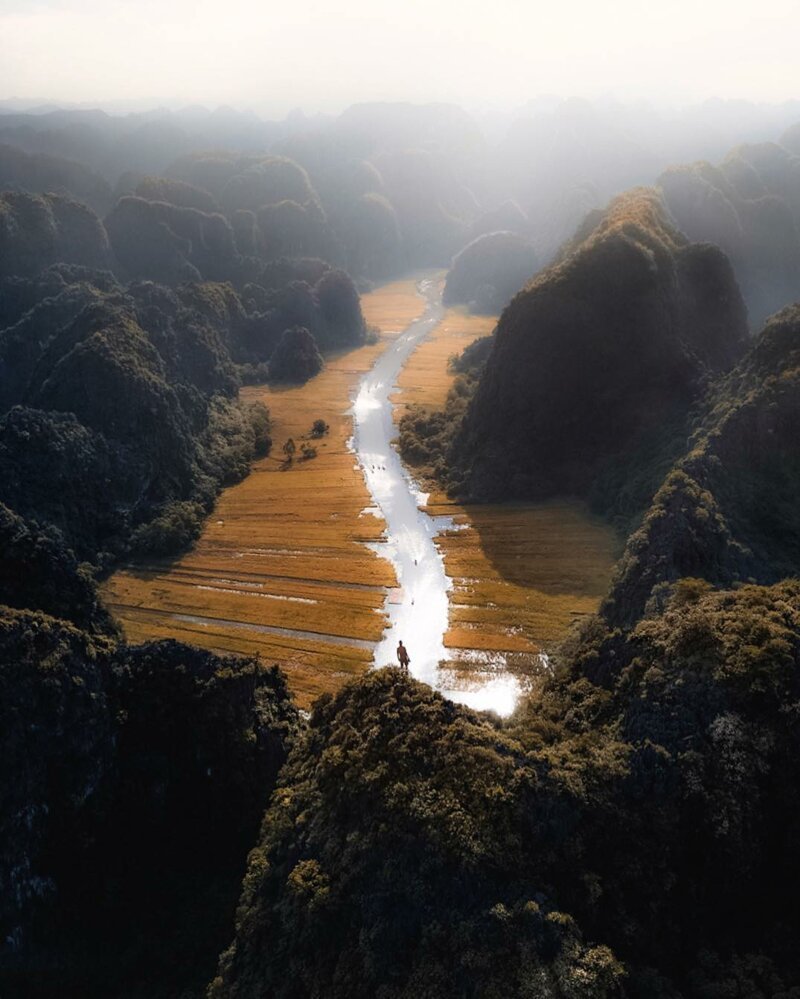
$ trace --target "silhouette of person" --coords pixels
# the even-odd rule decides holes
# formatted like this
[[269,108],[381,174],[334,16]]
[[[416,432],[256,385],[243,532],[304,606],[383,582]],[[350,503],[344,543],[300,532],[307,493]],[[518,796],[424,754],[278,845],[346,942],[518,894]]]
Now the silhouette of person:
[[410,662],[410,658],[402,640],[400,640],[396,651],[397,657],[401,671],[408,673],[408,667]]

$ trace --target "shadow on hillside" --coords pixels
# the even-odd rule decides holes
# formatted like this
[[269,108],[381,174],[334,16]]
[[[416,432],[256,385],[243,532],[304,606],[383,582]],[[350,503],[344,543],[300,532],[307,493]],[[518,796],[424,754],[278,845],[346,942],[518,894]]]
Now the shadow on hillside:
[[482,555],[502,580],[517,586],[535,589],[551,595],[576,594],[601,598],[607,591],[613,567],[621,552],[622,540],[612,527],[589,512],[583,504],[573,500],[556,500],[537,504],[471,504],[463,507],[478,538],[477,544]]

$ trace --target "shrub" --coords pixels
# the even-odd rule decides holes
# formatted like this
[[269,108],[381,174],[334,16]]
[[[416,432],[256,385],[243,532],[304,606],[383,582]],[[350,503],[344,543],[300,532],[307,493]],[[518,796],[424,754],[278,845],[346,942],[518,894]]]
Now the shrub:
[[270,381],[277,382],[303,383],[321,371],[324,363],[313,335],[305,327],[295,327],[284,331],[269,361]]
[[158,516],[146,524],[140,526],[134,533],[131,540],[131,546],[137,553],[152,555],[174,555],[189,548],[198,538],[202,530],[203,518],[203,511],[199,504],[189,501],[176,501],[166,505]]
[[257,401],[249,404],[246,411],[254,432],[254,452],[256,457],[265,457],[271,449],[272,439],[270,435],[271,423],[269,411],[262,402]]

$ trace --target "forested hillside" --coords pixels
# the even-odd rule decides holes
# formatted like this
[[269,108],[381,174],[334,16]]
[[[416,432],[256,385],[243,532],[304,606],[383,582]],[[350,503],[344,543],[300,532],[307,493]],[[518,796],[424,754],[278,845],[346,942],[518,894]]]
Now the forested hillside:
[[[197,187],[173,177],[145,177],[120,198],[87,167],[44,154],[4,150],[0,156],[0,176],[16,189],[0,194],[0,683],[3,693],[0,858],[0,993],[11,995],[173,995],[201,991],[229,934],[244,863],[277,775],[301,722],[281,673],[256,659],[220,657],[170,641],[128,647],[98,596],[98,579],[124,557],[166,557],[193,544],[221,489],[247,475],[253,460],[271,450],[270,417],[264,406],[237,400],[242,381],[302,381],[318,371],[327,352],[363,343],[367,333],[354,281],[337,265],[343,256],[328,239],[322,210],[302,168],[278,157],[260,157],[254,164],[237,162],[227,189]],[[292,236],[294,195],[309,213],[302,244]],[[290,346],[298,337],[312,363],[299,366]],[[221,215],[217,193],[231,214]]]
[[420,457],[440,463],[441,473],[453,491],[480,498],[545,497],[564,493],[589,498],[601,509],[624,515],[644,507],[686,429],[688,416],[711,378],[731,367],[745,349],[747,340],[746,311],[730,264],[720,249],[710,244],[691,244],[672,224],[657,190],[638,189],[615,199],[604,213],[591,214],[556,262],[539,274],[503,311],[467,403],[455,399],[444,421],[416,422],[413,414],[404,421],[402,441],[406,453],[418,446]]
[[[742,145],[719,166],[670,167],[645,126],[572,103],[519,120],[491,142],[469,115],[450,105],[357,105],[335,119],[268,121],[233,111],[111,116],[99,111],[0,116],[0,995],[36,997],[364,999],[797,999],[800,829],[800,315],[797,126],[776,145]],[[129,646],[98,596],[98,580],[122,559],[166,558],[193,545],[222,488],[241,479],[272,446],[270,413],[238,399],[243,383],[296,385],[314,377],[333,354],[369,341],[358,293],[375,280],[449,264],[445,300],[500,315],[497,330],[453,360],[454,384],[444,411],[412,410],[400,424],[400,451],[422,476],[473,502],[579,498],[618,529],[625,549],[598,614],[581,618],[509,718],[471,711],[396,670],[373,670],[299,713],[281,671],[252,657],[225,657],[169,640]],[[723,126],[715,137],[685,139],[679,150],[718,160],[733,138]]]
[[389,671],[371,676],[314,709],[307,733],[290,758],[250,860],[233,947],[223,955],[211,996],[431,996],[642,997],[789,996],[798,978],[793,897],[798,874],[797,721],[800,592],[796,582],[719,594],[678,586],[663,613],[598,646],[590,633],[564,654],[562,670],[505,727],[492,723]]
[[[797,501],[800,324],[795,306],[779,312],[751,343],[732,267],[717,247],[691,244],[669,224],[658,193],[635,190],[586,225],[556,263],[507,307],[494,337],[457,363],[464,374],[444,416],[405,420],[404,444],[413,438],[446,478],[466,455],[467,483],[491,482],[495,498],[527,485],[539,495],[562,489],[604,499],[606,511],[636,525],[600,614],[583,622],[552,659],[555,667],[507,722],[493,721],[447,702],[421,685],[385,670],[317,703],[303,738],[290,757],[250,861],[233,944],[222,956],[211,996],[517,997],[789,997],[797,992],[796,909],[800,831],[797,785],[800,625]],[[447,431],[463,425],[453,445]]]

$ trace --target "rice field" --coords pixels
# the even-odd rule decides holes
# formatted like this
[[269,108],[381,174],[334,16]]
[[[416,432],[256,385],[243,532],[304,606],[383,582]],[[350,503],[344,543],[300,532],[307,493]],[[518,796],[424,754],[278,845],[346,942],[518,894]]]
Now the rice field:
[[[126,566],[104,583],[103,596],[120,621],[130,642],[170,636],[223,653],[260,654],[264,662],[281,664],[301,707],[307,707],[319,694],[337,689],[345,680],[366,670],[372,661],[372,644],[380,638],[384,625],[383,607],[387,589],[397,585],[391,566],[363,544],[381,539],[383,520],[365,511],[372,501],[347,443],[353,430],[348,410],[357,381],[389,342],[425,309],[413,279],[395,282],[361,297],[366,322],[380,331],[379,342],[329,358],[324,371],[304,386],[287,388],[251,387],[242,390],[244,400],[262,399],[272,412],[273,453],[255,464],[251,476],[222,494],[194,550],[174,561]],[[299,447],[318,417],[329,423],[330,433],[316,442],[318,457],[304,462],[296,457],[290,468],[284,467],[282,445],[291,436]]]
[[[453,585],[450,595],[450,622],[444,645],[453,652],[453,661],[447,665],[465,682],[484,680],[487,672],[505,668],[525,674],[539,669],[539,653],[546,653],[580,618],[594,613],[607,589],[620,542],[612,530],[577,502],[560,501],[538,504],[459,505],[437,491],[429,495],[426,508],[430,514],[454,517],[455,528],[436,539]],[[474,316],[452,307],[428,340],[412,356],[399,381],[395,419],[399,419],[406,405],[419,405],[433,409],[442,407],[453,381],[447,361],[479,337],[492,333],[497,317]]]
[[398,422],[406,405],[419,405],[434,409],[443,408],[455,376],[448,371],[448,363],[451,357],[460,353],[476,339],[491,334],[497,322],[497,317],[472,315],[459,308],[449,308],[444,317],[424,343],[419,346],[404,369],[398,381],[398,391],[393,398],[396,404],[394,415]]
[[[264,662],[281,665],[301,708],[370,667],[373,647],[383,633],[385,596],[398,584],[390,565],[364,544],[380,540],[385,522],[370,510],[371,499],[348,443],[352,433],[350,401],[358,382],[382,350],[425,310],[413,278],[388,284],[361,298],[367,324],[379,330],[378,342],[329,358],[322,373],[300,388],[248,387],[241,392],[244,400],[263,400],[272,414],[273,454],[257,462],[247,480],[223,492],[194,550],[175,560],[127,565],[103,585],[103,595],[132,642],[170,637],[224,653],[259,654]],[[454,517],[456,528],[437,539],[453,584],[450,596],[450,624],[444,643],[452,652],[451,673],[469,684],[483,679],[490,668],[531,673],[543,652],[565,634],[572,621],[597,609],[617,553],[615,535],[576,504],[461,506],[436,492],[428,497],[428,512]],[[429,338],[415,351],[399,378],[395,417],[406,403],[440,407],[453,381],[447,361],[476,338],[490,333],[496,320],[449,309]],[[281,446],[291,436],[300,447],[317,418],[329,423],[329,434],[314,442],[318,457],[285,465]]]

